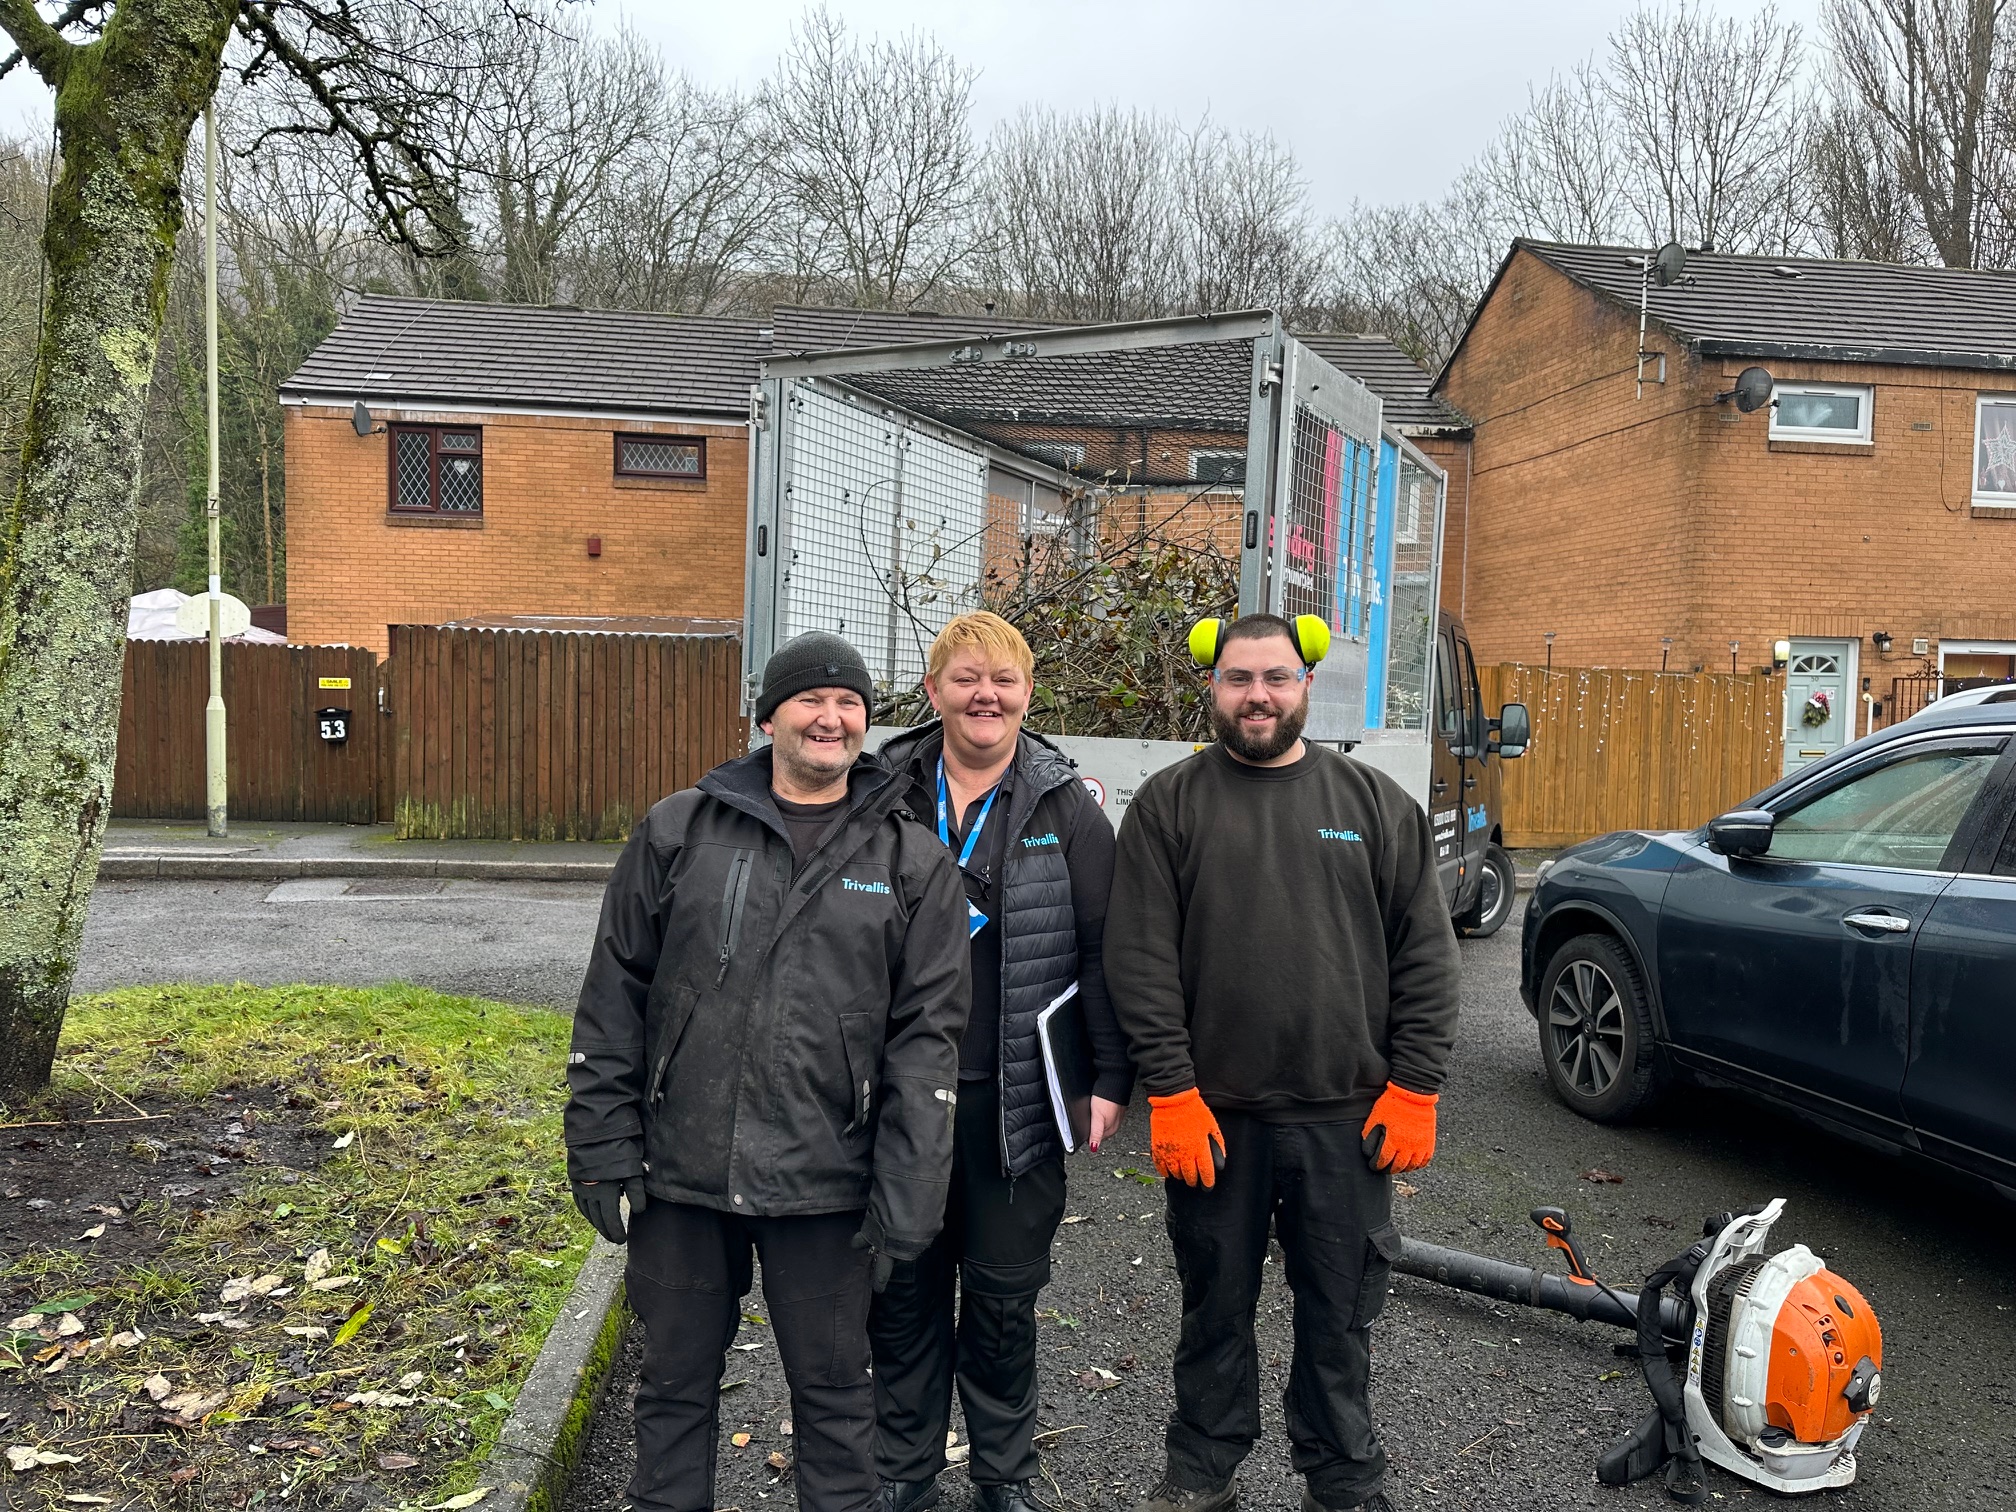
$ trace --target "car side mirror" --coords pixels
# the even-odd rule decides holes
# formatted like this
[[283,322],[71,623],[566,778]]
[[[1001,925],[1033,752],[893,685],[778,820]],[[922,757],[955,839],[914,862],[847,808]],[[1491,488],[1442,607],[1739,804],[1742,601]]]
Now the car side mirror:
[[1499,718],[1490,722],[1494,738],[1490,746],[1491,751],[1507,759],[1522,757],[1530,740],[1530,718],[1526,706],[1520,703],[1508,703],[1502,706]]
[[1709,821],[1707,828],[1707,845],[1716,853],[1737,858],[1752,858],[1764,855],[1770,849],[1775,827],[1775,815],[1763,810],[1737,810],[1719,816]]

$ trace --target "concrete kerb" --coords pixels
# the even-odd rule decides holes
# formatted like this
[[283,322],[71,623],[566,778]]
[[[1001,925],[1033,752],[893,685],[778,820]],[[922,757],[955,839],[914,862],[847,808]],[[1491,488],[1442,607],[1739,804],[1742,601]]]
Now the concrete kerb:
[[349,857],[282,858],[267,856],[240,857],[143,855],[106,855],[100,862],[98,877],[109,880],[284,880],[308,877],[414,877],[509,881],[576,881],[606,883],[613,869],[614,857],[607,861],[484,860],[447,858]]
[[485,1512],[564,1512],[563,1499],[629,1320],[624,1291],[625,1249],[597,1238],[516,1399],[477,1485],[492,1488],[483,1505]]

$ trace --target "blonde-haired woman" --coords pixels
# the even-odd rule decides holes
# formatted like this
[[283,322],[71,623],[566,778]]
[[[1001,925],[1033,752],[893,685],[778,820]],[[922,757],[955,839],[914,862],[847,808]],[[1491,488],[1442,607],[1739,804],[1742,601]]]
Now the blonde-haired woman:
[[982,1512],[1031,1512],[1030,1482],[1040,1469],[1033,1441],[1037,1405],[1035,1300],[1049,1276],[1049,1248],[1065,1208],[1064,1146],[1054,1122],[1035,1028],[1036,1015],[1075,982],[1081,996],[1095,1071],[1089,1144],[1096,1150],[1120,1123],[1134,1074],[1105,987],[1101,946],[1116,843],[1110,825],[1062,752],[1021,726],[1033,692],[1033,657],[1020,631],[996,614],[978,611],[952,620],[930,648],[925,686],[938,719],[890,740],[880,754],[911,785],[913,805],[958,860],[967,893],[974,1001],[962,1043],[952,1182],[941,1236],[916,1262],[898,1264],[870,1319],[877,1414],[877,1464],[884,1512],[921,1512],[938,1504],[955,1378],[971,1443],[969,1468]]

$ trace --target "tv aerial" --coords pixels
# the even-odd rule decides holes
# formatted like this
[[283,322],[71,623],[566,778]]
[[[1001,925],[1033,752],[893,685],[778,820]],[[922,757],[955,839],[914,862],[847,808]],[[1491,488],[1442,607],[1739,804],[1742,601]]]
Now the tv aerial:
[[1657,382],[1665,382],[1665,353],[1648,351],[1646,347],[1650,289],[1654,282],[1661,288],[1693,282],[1686,274],[1687,251],[1678,241],[1669,241],[1653,253],[1634,258],[1641,270],[1640,330],[1636,366],[1636,397],[1642,399],[1645,365],[1648,358],[1657,358],[1659,363]]

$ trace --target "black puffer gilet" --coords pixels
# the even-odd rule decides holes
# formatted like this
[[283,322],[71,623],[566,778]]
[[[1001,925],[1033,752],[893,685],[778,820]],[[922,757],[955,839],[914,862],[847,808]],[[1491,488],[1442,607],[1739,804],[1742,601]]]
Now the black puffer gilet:
[[[1000,1146],[1005,1173],[1014,1177],[1065,1153],[1051,1107],[1036,1025],[1038,1014],[1078,978],[1079,960],[1070,878],[1063,850],[1041,815],[1045,794],[1079,780],[1074,763],[1041,736],[1025,731],[1019,734],[1001,885],[1002,996],[997,1076],[1002,1114]],[[881,750],[882,758],[901,773],[917,761],[935,768],[943,731],[936,721],[891,739]]]

